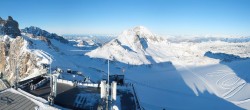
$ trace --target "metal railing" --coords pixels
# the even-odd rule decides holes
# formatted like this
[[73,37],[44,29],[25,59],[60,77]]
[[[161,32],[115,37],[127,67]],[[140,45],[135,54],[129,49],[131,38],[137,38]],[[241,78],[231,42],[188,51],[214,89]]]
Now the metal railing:
[[136,93],[136,91],[133,83],[132,86],[132,87],[135,99],[136,105],[136,109],[140,110],[144,110],[145,109],[141,106],[140,101]]

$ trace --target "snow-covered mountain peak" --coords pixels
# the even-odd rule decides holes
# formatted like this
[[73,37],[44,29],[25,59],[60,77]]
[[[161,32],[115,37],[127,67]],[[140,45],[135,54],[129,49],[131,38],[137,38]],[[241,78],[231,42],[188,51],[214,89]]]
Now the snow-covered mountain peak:
[[144,35],[145,37],[145,35],[149,36],[153,36],[152,32],[150,30],[143,26],[138,26],[134,28],[133,31],[138,35]]
[[150,31],[150,30],[145,27],[141,26],[137,26],[137,27],[123,31],[122,34],[119,35],[117,39],[122,43],[120,44],[125,44],[129,45],[127,44],[139,43],[143,43],[144,41],[147,42],[160,42],[164,41],[164,42],[167,40],[161,37],[157,36]]
[[[162,53],[154,50],[157,48],[166,47],[167,47],[167,40],[158,36],[155,35],[146,28],[142,26],[139,26],[132,29],[129,29],[122,32],[119,36],[103,46],[85,54],[91,57],[102,58],[109,59],[109,56],[113,56],[114,59],[124,63],[135,64],[135,65],[146,64],[154,63],[163,61],[161,56],[159,55],[155,55],[155,53]],[[98,54],[100,53],[106,53],[104,54]]]
[[130,40],[135,41],[141,38],[147,39],[151,39],[151,40],[156,38],[156,34],[155,36],[150,30],[145,27],[141,26],[137,26],[137,27],[123,31],[122,34],[121,33],[118,37],[118,39],[123,39],[125,37]]

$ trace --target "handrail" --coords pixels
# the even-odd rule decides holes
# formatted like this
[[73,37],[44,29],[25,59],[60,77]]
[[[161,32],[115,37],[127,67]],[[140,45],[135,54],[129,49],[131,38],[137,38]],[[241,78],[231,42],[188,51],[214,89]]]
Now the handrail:
[[136,106],[136,108],[140,109],[138,110],[143,110],[143,108],[142,108],[138,97],[136,93],[136,91],[133,83],[132,86],[132,87],[136,101],[137,108]]
[[8,88],[2,80],[1,78],[0,80],[1,82],[5,88]]
[[71,81],[62,79],[57,79],[57,82],[71,85],[71,86],[84,87],[98,87],[98,84],[92,83],[84,83]]

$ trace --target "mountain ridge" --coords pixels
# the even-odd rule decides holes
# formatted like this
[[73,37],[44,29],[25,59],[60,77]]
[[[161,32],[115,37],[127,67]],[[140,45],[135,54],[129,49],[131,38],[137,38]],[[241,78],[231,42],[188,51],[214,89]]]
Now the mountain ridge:
[[[105,45],[85,54],[91,57],[101,58],[110,59],[109,57],[112,56],[114,59],[124,63],[139,65],[142,64],[149,64],[153,63],[160,62],[160,58],[156,58],[157,56],[153,55],[156,53],[151,52],[155,46],[158,47],[167,45],[167,40],[161,37],[155,35],[151,32],[145,27],[141,26],[139,26],[132,29],[129,29],[124,31],[116,38],[106,44]],[[102,52],[106,54],[99,54],[97,53],[102,53]]]
[[46,38],[53,39],[55,39],[63,43],[69,43],[69,41],[64,38],[63,37],[58,35],[54,33],[49,33],[49,32],[38,27],[32,26],[28,27],[27,27],[23,29],[21,29],[21,33],[22,32],[26,34],[31,34],[30,38],[31,37],[37,37],[42,36]]

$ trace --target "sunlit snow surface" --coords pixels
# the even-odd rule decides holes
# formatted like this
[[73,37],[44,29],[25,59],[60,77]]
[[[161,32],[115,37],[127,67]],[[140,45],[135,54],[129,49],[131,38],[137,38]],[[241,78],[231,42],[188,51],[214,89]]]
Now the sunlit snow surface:
[[[193,42],[180,42],[176,43],[170,42],[166,39],[155,36],[146,29],[142,29],[143,31],[134,30],[132,29],[123,32],[118,38],[113,40],[105,45],[92,51],[86,50],[67,44],[63,44],[55,40],[51,40],[51,43],[58,49],[52,48],[42,41],[27,37],[24,38],[32,41],[33,45],[28,47],[29,50],[42,58],[41,62],[49,62],[50,60],[49,56],[51,55],[53,60],[52,65],[53,68],[59,67],[65,70],[69,68],[73,70],[82,71],[84,75],[90,76],[92,81],[98,81],[107,75],[107,58],[114,59],[110,66],[111,74],[123,74],[122,71],[124,69],[125,78],[127,83],[134,83],[136,91],[138,95],[141,106],[147,110],[169,109],[186,110],[207,110],[221,110],[250,109],[250,91],[249,84],[250,78],[249,74],[250,59],[246,58],[250,56],[250,42],[234,43],[230,43],[221,41]],[[226,61],[227,57],[233,61]],[[232,58],[231,54],[238,57]]]

